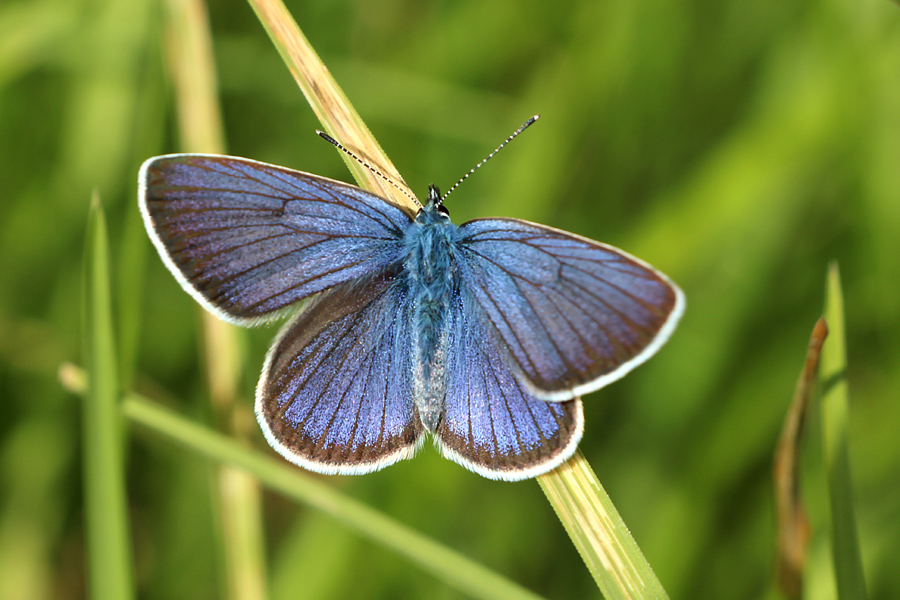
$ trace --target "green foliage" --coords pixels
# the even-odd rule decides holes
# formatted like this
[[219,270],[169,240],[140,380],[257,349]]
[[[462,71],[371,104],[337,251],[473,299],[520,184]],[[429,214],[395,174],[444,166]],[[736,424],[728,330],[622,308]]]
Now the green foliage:
[[[619,2],[332,2],[289,3],[295,18],[413,190],[421,194],[431,180],[446,188],[533,112],[543,119],[455,193],[449,207],[457,223],[476,216],[503,215],[534,219],[620,246],[670,274],[688,294],[688,315],[667,347],[627,379],[586,398],[585,454],[672,598],[758,598],[770,589],[774,538],[770,461],[812,325],[821,311],[825,266],[835,257],[842,266],[850,399],[846,423],[858,538],[870,598],[900,596],[900,519],[896,499],[900,493],[900,402],[900,304],[896,300],[900,269],[900,11],[892,2]],[[62,361],[81,361],[81,266],[88,198],[96,187],[107,210],[120,381],[198,421],[212,422],[198,360],[197,309],[157,259],[140,227],[135,198],[136,167],[148,156],[178,149],[170,84],[165,75],[161,7],[150,0],[12,0],[0,5],[0,427],[0,598],[81,598],[85,592],[81,400],[62,391],[55,375]],[[502,484],[472,476],[427,448],[416,459],[363,478],[328,478],[327,483],[544,596],[595,597],[595,585],[535,483]],[[170,599],[220,596],[208,463],[160,438],[137,431],[127,439],[128,502],[139,596]],[[312,132],[318,124],[247,4],[213,3],[211,17],[229,152],[350,181],[341,159]],[[458,598],[462,595],[389,551],[322,522],[322,516],[272,494],[265,496],[271,595],[296,598],[313,589],[322,597]],[[261,328],[247,336],[245,402],[275,328]],[[835,597],[830,571],[813,569],[807,597]],[[803,488],[812,514],[829,502],[827,488]],[[817,537],[831,532],[813,531],[811,566],[819,565]]]

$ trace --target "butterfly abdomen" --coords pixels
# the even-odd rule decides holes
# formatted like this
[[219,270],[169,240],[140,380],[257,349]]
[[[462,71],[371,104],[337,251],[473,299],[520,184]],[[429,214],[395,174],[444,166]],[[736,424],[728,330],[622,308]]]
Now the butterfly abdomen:
[[436,211],[424,209],[408,230],[406,238],[407,257],[405,264],[411,300],[411,318],[414,325],[413,345],[414,385],[415,401],[423,424],[430,431],[435,431],[442,413],[446,390],[446,345],[449,326],[448,311],[458,290],[458,277],[454,267],[453,254],[458,230],[446,216]]

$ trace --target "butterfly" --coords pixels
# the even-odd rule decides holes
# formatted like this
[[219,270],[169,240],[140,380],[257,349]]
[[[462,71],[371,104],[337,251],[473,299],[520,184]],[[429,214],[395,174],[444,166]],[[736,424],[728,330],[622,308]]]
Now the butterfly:
[[414,455],[430,434],[442,455],[487,478],[513,481],[533,477],[557,467],[574,453],[583,433],[582,395],[605,386],[647,360],[669,338],[684,309],[684,294],[665,275],[621,250],[557,229],[512,218],[484,218],[453,225],[438,189],[430,185],[427,200],[414,215],[379,196],[349,184],[248,159],[221,155],[175,154],[149,158],[139,170],[139,204],[147,230],[162,259],[184,289],[209,311],[227,321],[247,327],[294,313],[268,350],[256,392],[256,415],[267,440],[286,460],[323,474],[367,474]]

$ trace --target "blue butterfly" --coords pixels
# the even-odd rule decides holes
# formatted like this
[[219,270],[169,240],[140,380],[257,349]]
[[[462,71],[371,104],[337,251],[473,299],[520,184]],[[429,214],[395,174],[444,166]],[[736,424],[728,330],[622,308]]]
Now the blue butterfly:
[[458,226],[451,222],[436,186],[430,186],[427,202],[413,215],[377,195],[348,184],[247,159],[217,155],[175,154],[151,158],[140,167],[139,202],[146,228],[164,263],[188,293],[216,316],[238,325],[255,325],[295,311],[268,351],[256,393],[256,415],[267,440],[283,457],[309,470],[329,474],[363,474],[413,456],[429,433],[444,456],[485,477],[512,481],[529,478],[552,470],[573,454],[584,430],[580,396],[603,387],[650,358],[670,336],[684,309],[683,293],[666,276],[621,250],[546,226],[509,218],[476,219]]

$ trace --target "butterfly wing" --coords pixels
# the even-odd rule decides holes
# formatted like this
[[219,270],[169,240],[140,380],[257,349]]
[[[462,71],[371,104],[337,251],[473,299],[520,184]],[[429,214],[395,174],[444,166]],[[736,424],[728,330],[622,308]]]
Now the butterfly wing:
[[413,455],[422,442],[423,428],[414,405],[410,378],[412,371],[407,295],[389,274],[341,284],[317,296],[284,328],[268,354],[257,389],[256,408],[257,418],[270,444],[287,459],[307,469],[326,474],[359,474],[371,472]]
[[516,219],[479,219],[461,225],[460,266],[463,279],[471,289],[477,305],[490,322],[522,380],[534,394],[545,400],[568,400],[609,384],[652,356],[670,336],[684,309],[683,293],[668,278],[645,263],[617,249],[562,231]]
[[359,188],[313,175],[236,157],[185,154],[154,157],[143,163],[139,178],[139,203],[148,232],[165,263],[186,290],[205,307],[225,320],[248,325],[277,315],[279,310],[305,297],[338,284],[379,271],[397,259],[402,233],[410,222],[409,216],[383,199]]
[[581,401],[546,402],[533,395],[513,372],[488,323],[477,307],[473,297],[464,288],[450,310],[451,320],[447,354],[448,374],[443,416],[436,432],[436,443],[446,457],[485,477],[510,481],[526,479],[547,472],[565,461],[575,450],[583,432],[583,417]]

